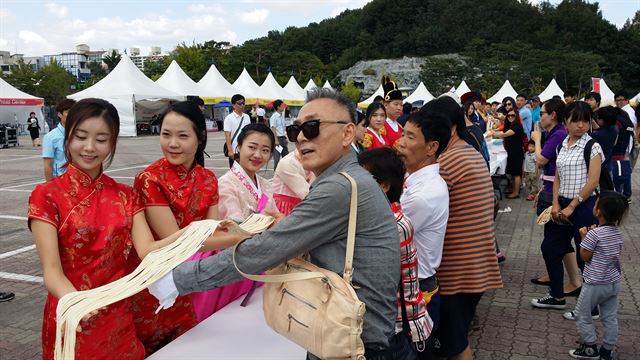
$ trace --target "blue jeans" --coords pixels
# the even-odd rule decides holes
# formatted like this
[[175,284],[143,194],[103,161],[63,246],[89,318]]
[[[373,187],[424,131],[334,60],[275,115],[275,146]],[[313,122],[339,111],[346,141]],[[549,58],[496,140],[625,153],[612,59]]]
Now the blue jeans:
[[613,175],[612,179],[615,187],[615,191],[621,193],[628,199],[632,196],[631,181],[631,164],[629,160],[617,160],[610,163],[612,175]]
[[[576,249],[579,249],[581,239],[579,233],[580,227],[588,227],[597,223],[597,219],[593,215],[592,211],[596,200],[596,196],[591,196],[578,206],[569,218],[573,225],[560,224],[550,220],[544,227],[544,238],[541,247],[547,270],[551,282],[550,289],[550,295],[556,298],[564,298],[564,270],[562,260],[565,254],[573,251],[571,239],[574,239]],[[560,197],[559,202],[562,210],[570,203],[572,199]],[[581,272],[584,267],[584,263],[579,255],[579,251],[576,251],[577,261]]]

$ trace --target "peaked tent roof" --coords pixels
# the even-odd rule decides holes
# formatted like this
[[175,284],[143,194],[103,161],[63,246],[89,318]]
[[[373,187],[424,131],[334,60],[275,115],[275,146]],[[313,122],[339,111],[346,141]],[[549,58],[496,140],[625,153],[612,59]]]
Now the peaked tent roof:
[[94,97],[109,99],[127,100],[162,99],[160,98],[183,100],[184,96],[172,91],[166,89],[153,81],[143,74],[135,65],[128,56],[123,55],[117,66],[104,78],[95,84],[88,88],[79,92],[70,95],[67,97],[77,100]]
[[264,82],[260,87],[260,99],[265,102],[270,102],[279,99],[283,100],[290,105],[299,105],[304,101],[297,98],[285,90],[278,84],[276,80],[273,76],[271,72],[269,72]]
[[434,97],[431,93],[430,93],[422,81],[420,83],[416,89],[412,92],[413,93],[406,98],[405,98],[404,102],[412,103],[416,101],[421,100],[425,102],[425,103],[435,98]]
[[604,101],[614,101],[615,95],[613,91],[609,88],[604,79],[600,79],[600,90],[601,100]]
[[184,95],[191,95],[204,96],[204,90],[186,74],[174,59],[161,77],[156,80],[156,83],[168,90]]
[[459,85],[455,91],[455,94],[459,97],[463,97],[461,96],[471,91],[470,89],[464,80],[462,80],[462,81]]
[[384,96],[384,91],[382,85],[379,85],[378,89],[368,98],[357,104],[359,106],[357,107],[365,108],[369,106],[374,100],[376,96]]
[[44,106],[44,99],[30,95],[14,87],[3,79],[0,77],[0,105],[23,106]]
[[200,80],[197,84],[198,84],[203,91],[203,98],[206,104],[221,102],[223,100],[230,100],[234,94],[240,93],[240,91],[228,82],[221,74],[218,70],[215,65],[212,64],[207,72]]
[[317,86],[311,77],[304,88],[305,91],[308,91],[312,89],[317,87]]
[[640,102],[640,92],[629,100],[631,101],[629,102],[635,103],[636,103],[636,104]]
[[301,87],[293,76],[291,76],[288,81],[286,85],[284,86],[284,90],[285,90],[291,94],[297,98],[294,100],[298,100],[305,101],[306,99],[306,91]]
[[238,89],[241,94],[249,101],[254,103],[258,100],[260,92],[260,87],[251,77],[244,67],[242,72],[232,85]]
[[506,97],[511,97],[515,98],[517,95],[517,93],[510,83],[509,80],[506,80],[500,89],[493,96],[486,100],[490,103],[494,101],[501,102]]
[[564,95],[564,91],[559,87],[554,77],[554,79],[552,79],[548,86],[539,94],[540,101],[543,102],[548,100],[552,98],[557,95],[561,97],[565,96]]
[[333,88],[329,82],[327,81],[329,80],[326,80],[323,86],[323,88],[333,89]]

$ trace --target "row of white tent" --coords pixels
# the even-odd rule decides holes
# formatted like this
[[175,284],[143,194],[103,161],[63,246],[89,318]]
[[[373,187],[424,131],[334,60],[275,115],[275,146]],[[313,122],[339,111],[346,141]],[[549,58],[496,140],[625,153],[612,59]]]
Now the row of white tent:
[[[424,101],[425,103],[435,98],[421,81],[417,88],[408,96],[404,100],[404,102],[412,103],[416,101]],[[507,79],[498,91],[486,101],[490,103],[495,101],[500,102],[506,97],[511,97],[515,99],[518,93],[513,87]],[[555,96],[563,97],[564,92],[553,78],[548,85],[538,96],[542,102],[550,99]],[[609,88],[604,79],[600,79],[599,82],[600,89],[599,90],[603,102],[613,102],[614,98],[614,92]],[[368,98],[357,105],[360,107],[366,107],[372,103],[377,96],[383,96],[383,89],[381,84],[378,89]],[[460,98],[463,95],[471,91],[464,79],[457,88],[452,88],[451,91]],[[640,93],[632,99],[632,102],[640,102]]]

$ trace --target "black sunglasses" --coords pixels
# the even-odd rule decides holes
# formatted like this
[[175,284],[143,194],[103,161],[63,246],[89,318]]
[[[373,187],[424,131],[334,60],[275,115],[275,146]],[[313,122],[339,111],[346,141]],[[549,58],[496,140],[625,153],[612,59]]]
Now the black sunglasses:
[[245,102],[236,102],[235,104],[237,105],[244,106],[245,104]]
[[314,119],[305,122],[301,124],[296,124],[290,125],[286,127],[286,131],[288,140],[292,142],[297,142],[298,135],[302,132],[305,138],[310,139],[315,138],[319,136],[320,126],[321,123],[344,124],[348,124],[348,122],[342,121],[322,121],[318,119]]

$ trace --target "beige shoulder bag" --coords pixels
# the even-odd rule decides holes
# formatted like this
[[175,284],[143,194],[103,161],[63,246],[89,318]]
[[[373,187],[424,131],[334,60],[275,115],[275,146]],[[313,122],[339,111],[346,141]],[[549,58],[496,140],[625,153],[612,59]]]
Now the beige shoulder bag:
[[[300,258],[295,258],[268,271],[266,275],[252,275],[244,273],[235,267],[243,275],[250,280],[266,282],[263,292],[263,309],[266,322],[274,330],[321,359],[349,359],[364,360],[364,345],[361,339],[365,309],[365,304],[359,300],[351,284],[357,213],[357,185],[350,175],[342,173],[350,181],[352,188],[344,272],[342,277],[334,272],[316,266]],[[234,266],[235,264],[235,247],[234,249]]]

